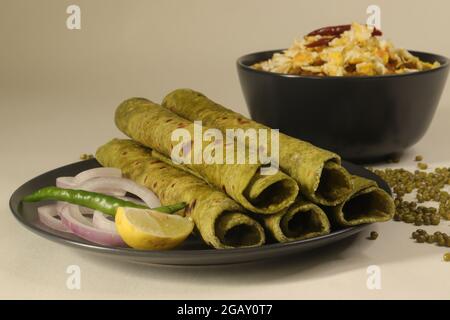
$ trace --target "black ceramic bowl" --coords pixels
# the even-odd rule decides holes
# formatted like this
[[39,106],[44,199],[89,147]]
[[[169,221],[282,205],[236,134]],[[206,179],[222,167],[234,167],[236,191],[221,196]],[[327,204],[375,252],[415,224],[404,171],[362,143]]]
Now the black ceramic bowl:
[[446,82],[449,64],[447,58],[433,54],[410,51],[424,61],[440,61],[441,67],[428,71],[399,75],[352,77],[329,77],[288,75],[254,70],[250,66],[257,62],[269,59],[274,53],[282,50],[275,50],[249,54],[238,59],[237,64],[240,83],[251,115],[253,119],[294,137],[302,139],[339,154],[345,159],[356,161],[373,161],[402,151],[416,143],[424,135],[432,120]]

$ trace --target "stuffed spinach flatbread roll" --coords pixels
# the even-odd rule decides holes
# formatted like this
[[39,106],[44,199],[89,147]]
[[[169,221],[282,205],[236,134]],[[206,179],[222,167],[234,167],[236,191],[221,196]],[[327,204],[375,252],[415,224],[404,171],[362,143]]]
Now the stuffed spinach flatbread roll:
[[[304,201],[297,199],[290,207],[279,213],[269,215],[265,215],[262,217],[265,227],[277,242],[286,242],[307,239],[327,234],[330,232],[330,224],[327,216],[323,210],[318,206],[310,202]],[[197,176],[198,175],[185,166],[175,164],[168,158],[158,152],[152,150],[151,154],[155,158],[175,167]]]
[[[223,152],[222,163],[213,162],[209,163],[196,163],[194,159],[203,157],[202,150],[206,149],[212,143],[201,140],[193,139],[188,142],[190,163],[184,163],[185,166],[200,176],[210,184],[223,191],[245,208],[252,212],[266,214],[273,214],[286,208],[294,202],[298,193],[298,186],[294,180],[280,171],[270,175],[261,175],[262,163],[251,164],[249,160],[242,164],[237,163],[233,164],[226,163],[226,152]],[[119,129],[134,140],[154,150],[171,159],[172,151],[177,142],[172,141],[172,134],[178,129],[183,129],[192,137],[196,136],[193,122],[180,117],[163,107],[143,98],[132,98],[123,102],[116,110],[115,119],[116,124]],[[232,152],[236,155],[237,149],[233,148]],[[245,151],[247,159],[250,153]],[[209,128],[203,128],[204,132]]]
[[395,205],[391,196],[382,189],[377,186],[376,182],[357,176],[352,176],[352,180],[354,188],[352,192],[344,202],[336,206],[327,208],[325,209],[332,223],[336,224],[338,226],[353,226],[366,223],[384,222],[392,219],[395,213]]
[[[340,157],[333,153],[314,146],[307,142],[279,133],[279,162],[281,169],[294,179],[300,186],[300,191],[306,198],[315,203],[328,206],[335,205],[343,201],[351,191],[351,182],[350,176],[340,164]],[[212,101],[201,93],[188,89],[178,89],[168,94],[164,99],[162,105],[180,116],[192,121],[201,120],[203,124],[221,130],[241,128],[246,129],[270,129],[265,126],[249,119]]]
[[187,203],[184,214],[192,218],[203,240],[209,245],[217,249],[258,246],[264,244],[265,240],[264,230],[260,224],[246,214],[244,208],[218,190],[208,185],[204,181],[181,170],[175,168],[154,158],[150,154],[150,150],[133,141],[115,139],[97,149],[96,158],[104,166],[120,168],[125,176],[145,186],[154,192],[159,197],[162,204],[166,205],[181,202]]
[[298,200],[284,212],[264,217],[264,223],[266,228],[275,239],[279,242],[287,242],[297,240],[302,240],[316,237],[330,233],[330,224],[326,214],[319,206],[309,202]]

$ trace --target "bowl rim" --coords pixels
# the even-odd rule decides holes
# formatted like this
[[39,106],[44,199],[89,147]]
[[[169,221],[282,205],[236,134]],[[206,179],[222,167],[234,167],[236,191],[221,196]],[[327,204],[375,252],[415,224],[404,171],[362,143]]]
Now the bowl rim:
[[325,80],[328,79],[341,79],[350,80],[371,79],[390,78],[403,77],[412,77],[412,76],[430,73],[437,72],[443,69],[448,69],[449,65],[449,59],[445,56],[437,54],[422,51],[408,50],[407,51],[414,55],[427,55],[434,56],[441,64],[438,68],[427,70],[422,71],[399,74],[393,74],[369,76],[326,76],[304,75],[300,75],[277,73],[273,72],[254,69],[248,64],[246,64],[243,62],[253,56],[265,54],[272,54],[281,52],[288,49],[284,49],[280,49],[260,51],[247,54],[242,56],[238,58],[236,62],[238,67],[250,72],[257,73],[264,75],[268,75],[274,77],[286,78],[303,79]]

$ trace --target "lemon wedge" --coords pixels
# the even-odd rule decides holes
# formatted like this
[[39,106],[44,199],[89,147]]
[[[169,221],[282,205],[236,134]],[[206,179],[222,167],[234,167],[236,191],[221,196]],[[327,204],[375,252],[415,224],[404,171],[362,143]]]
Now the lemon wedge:
[[163,250],[173,248],[180,244],[190,235],[194,228],[194,224],[191,219],[175,215],[167,214],[147,209],[142,209],[123,207],[119,207],[116,212],[115,221],[116,229],[126,244],[133,248],[143,250]]

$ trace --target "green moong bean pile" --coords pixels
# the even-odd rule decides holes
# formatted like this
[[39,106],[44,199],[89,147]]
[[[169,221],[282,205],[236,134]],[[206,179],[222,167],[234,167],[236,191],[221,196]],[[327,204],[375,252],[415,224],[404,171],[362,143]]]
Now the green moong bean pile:
[[[428,165],[422,162],[424,158],[420,155],[417,155],[414,160],[417,164],[418,169],[413,172],[403,169],[377,169],[373,171],[384,179],[391,187],[395,195],[394,201],[396,208],[396,212],[394,216],[394,221],[400,221],[418,226],[435,226],[439,225],[442,219],[446,220],[450,220],[450,194],[445,190],[446,186],[450,185],[450,168],[442,167],[435,168],[432,172],[426,172]],[[418,243],[422,243],[435,244],[442,247],[450,247],[450,237],[446,232],[437,231],[431,234],[422,229],[416,229],[410,237]],[[411,192],[416,191],[415,201],[407,201],[403,198]],[[437,203],[438,208],[430,206],[418,205],[429,201]],[[450,262],[450,253],[443,254],[443,261]]]
[[426,226],[431,225],[435,226],[439,224],[441,220],[441,216],[437,213],[437,209],[433,207],[418,206],[416,202],[413,201],[411,202],[397,199],[395,200],[396,208],[396,213],[394,216],[394,221],[401,221],[419,226],[425,225]]
[[[450,184],[450,168],[441,167],[435,169],[431,172],[416,170],[413,172],[403,169],[385,169],[383,170],[377,169],[373,171],[385,180],[391,187],[395,195],[396,213],[393,220],[409,223],[413,223],[418,226],[425,225],[438,225],[441,219],[450,220],[450,194],[443,189]],[[404,200],[404,196],[413,192],[417,192],[415,201],[408,201]],[[438,204],[438,208],[422,205],[418,205],[432,200]]]
[[417,243],[427,243],[432,244],[434,243],[440,246],[450,247],[450,238],[448,234],[438,231],[434,232],[434,234],[428,234],[426,230],[421,229],[417,229],[419,230],[414,231],[411,236]]

